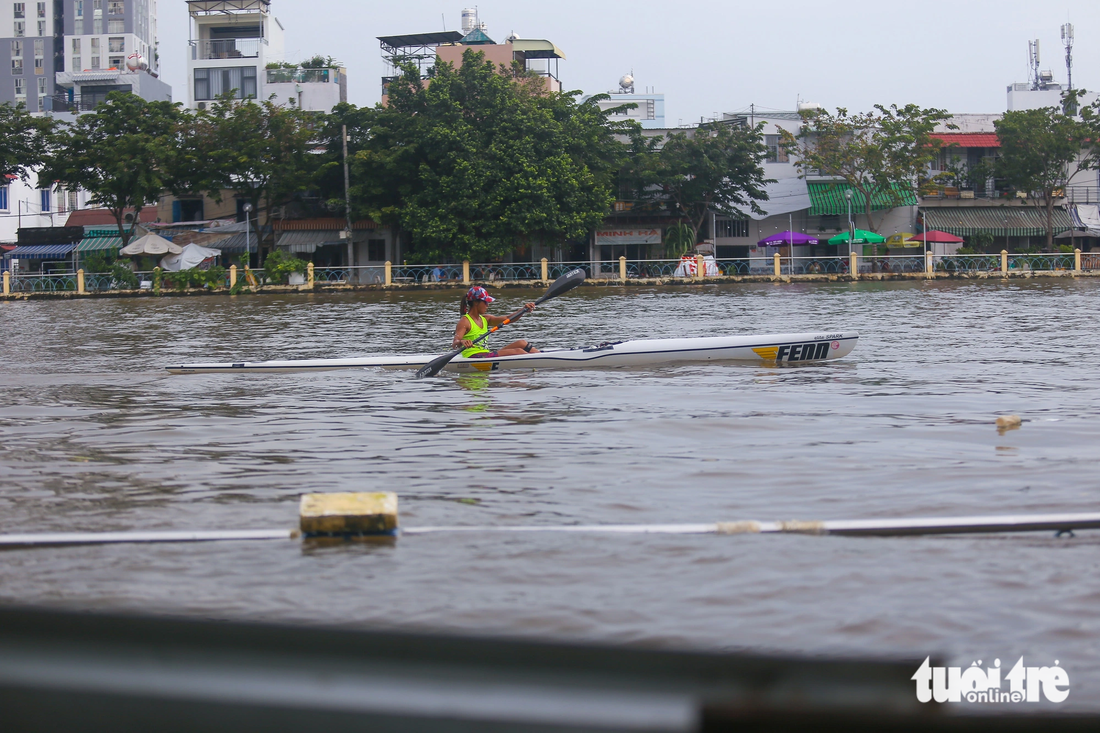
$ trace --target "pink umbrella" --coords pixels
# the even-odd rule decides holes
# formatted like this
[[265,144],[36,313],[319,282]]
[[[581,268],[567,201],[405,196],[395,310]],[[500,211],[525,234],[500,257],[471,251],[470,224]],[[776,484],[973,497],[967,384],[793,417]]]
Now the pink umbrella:
[[936,243],[961,243],[965,241],[964,239],[943,231],[937,230],[931,230],[913,237],[907,241],[914,241]]

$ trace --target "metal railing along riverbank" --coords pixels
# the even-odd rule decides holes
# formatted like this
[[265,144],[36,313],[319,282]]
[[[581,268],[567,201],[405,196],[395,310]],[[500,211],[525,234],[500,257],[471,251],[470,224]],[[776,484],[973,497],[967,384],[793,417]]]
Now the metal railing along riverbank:
[[[399,265],[393,264],[347,267],[320,267],[310,264],[306,272],[293,274],[288,285],[310,289],[320,286],[343,287],[458,286],[476,283],[496,284],[550,281],[574,269],[584,269],[591,284],[611,284],[631,281],[668,284],[702,281],[762,281],[797,279],[866,279],[964,277],[1012,277],[1100,275],[1100,253],[1083,253],[1079,250],[1072,253],[1021,253],[934,255],[930,253],[909,255],[806,257],[787,257],[716,259],[701,256],[667,259],[555,262],[497,263],[448,263],[421,265]],[[39,293],[89,294],[128,291],[172,292],[177,289],[164,272],[135,272],[138,288],[120,281],[111,273],[91,273],[80,271],[36,274],[3,272],[3,295],[9,297]],[[206,284],[208,290],[255,289],[285,284],[267,281],[264,270],[231,267],[219,284]]]

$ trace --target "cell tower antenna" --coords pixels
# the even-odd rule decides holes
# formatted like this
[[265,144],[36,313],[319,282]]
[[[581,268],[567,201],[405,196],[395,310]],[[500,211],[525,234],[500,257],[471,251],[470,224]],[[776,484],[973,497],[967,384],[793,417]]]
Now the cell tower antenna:
[[1066,50],[1066,54],[1065,58],[1067,70],[1067,86],[1069,90],[1073,90],[1072,81],[1072,50],[1074,38],[1074,28],[1072,24],[1067,23],[1061,26],[1061,36],[1063,44]]
[[1040,59],[1039,38],[1028,42],[1029,52],[1029,74],[1032,85],[1032,90],[1038,90],[1040,85],[1040,74],[1039,70],[1040,64]]

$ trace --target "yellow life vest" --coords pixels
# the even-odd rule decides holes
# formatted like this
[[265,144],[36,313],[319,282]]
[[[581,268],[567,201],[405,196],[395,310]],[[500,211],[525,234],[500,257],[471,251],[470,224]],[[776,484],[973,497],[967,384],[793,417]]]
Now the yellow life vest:
[[[465,314],[470,326],[464,338],[472,341],[487,333],[489,329],[487,322],[483,316],[481,319],[481,324],[476,323],[472,314]],[[468,357],[482,353],[486,353],[490,351],[487,347],[487,343],[488,339],[485,339],[469,348],[462,350],[461,357]]]

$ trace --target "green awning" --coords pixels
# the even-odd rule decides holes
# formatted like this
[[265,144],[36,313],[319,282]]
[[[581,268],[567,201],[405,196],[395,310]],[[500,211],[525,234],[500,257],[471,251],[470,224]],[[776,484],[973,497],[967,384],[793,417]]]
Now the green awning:
[[[925,228],[945,231],[960,237],[969,237],[981,232],[987,232],[995,236],[1038,237],[1046,235],[1046,219],[1044,210],[1031,206],[1002,206],[956,207],[944,208],[934,207],[922,208]],[[1056,208],[1053,212],[1054,235],[1071,229],[1070,217],[1064,209]]]
[[118,249],[123,246],[121,237],[117,236],[109,237],[87,237],[87,236],[79,242],[76,248],[76,252],[84,252],[105,250],[112,249]]
[[[847,215],[849,209],[845,192],[851,188],[848,184],[840,182],[808,182],[807,185],[811,203],[810,216],[835,215]],[[876,211],[894,208],[898,206],[909,206],[918,204],[912,188],[896,183],[893,187],[893,195],[885,191],[876,192],[872,197],[872,210]],[[852,188],[851,210],[854,215],[866,212],[864,195]]]

